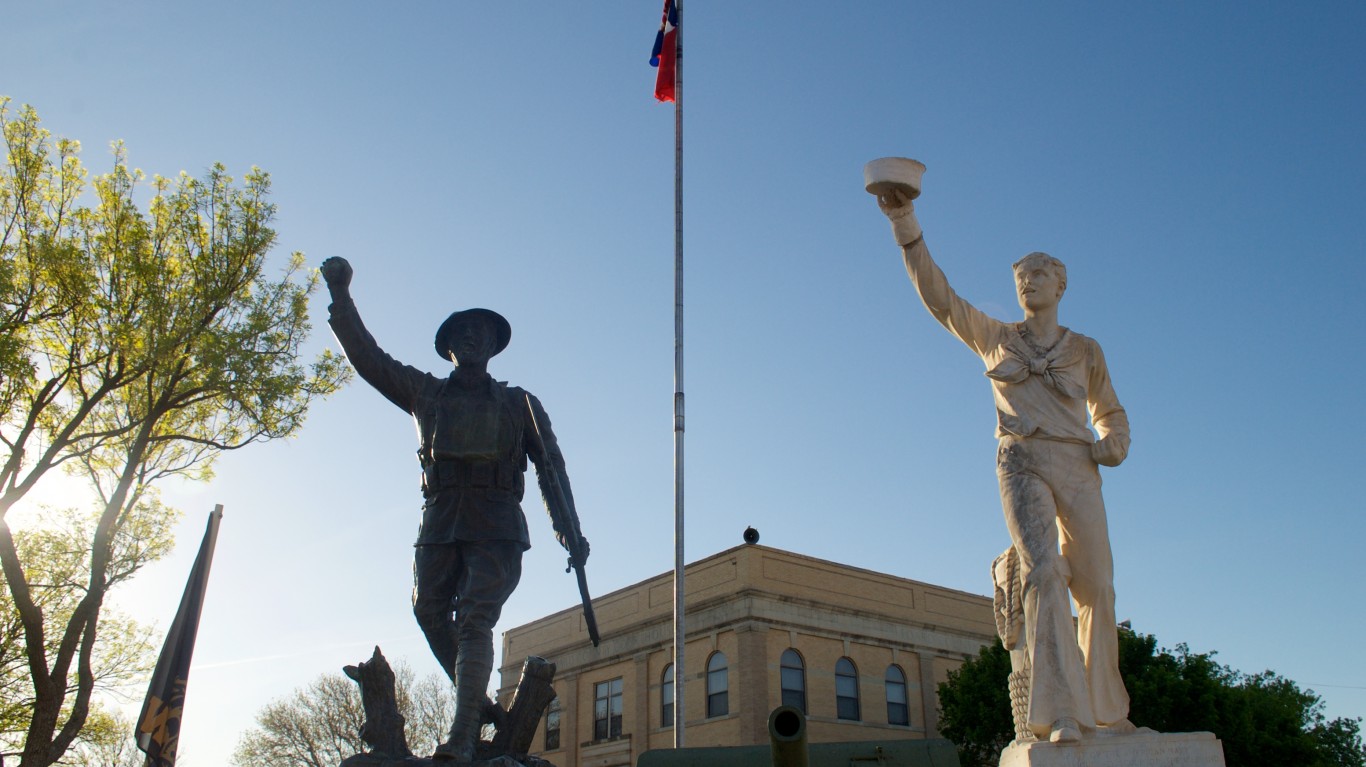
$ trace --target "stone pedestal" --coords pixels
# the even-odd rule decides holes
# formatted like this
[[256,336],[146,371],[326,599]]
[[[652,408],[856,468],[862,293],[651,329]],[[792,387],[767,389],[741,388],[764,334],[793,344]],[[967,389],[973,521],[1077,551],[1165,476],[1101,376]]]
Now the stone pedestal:
[[1056,744],[1047,742],[1013,743],[1002,752],[1000,767],[1225,767],[1222,744],[1211,732],[1169,733],[1141,732],[1129,735],[1102,736],[1085,739],[1078,743]]

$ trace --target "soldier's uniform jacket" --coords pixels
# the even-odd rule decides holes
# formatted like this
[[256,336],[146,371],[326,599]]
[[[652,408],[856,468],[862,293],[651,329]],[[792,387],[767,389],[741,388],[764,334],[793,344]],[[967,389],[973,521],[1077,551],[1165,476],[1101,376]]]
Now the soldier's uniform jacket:
[[[329,324],[357,373],[395,405],[414,416],[421,443],[418,456],[423,468],[424,509],[417,545],[496,540],[518,541],[525,550],[531,546],[521,505],[528,458],[535,463],[544,487],[546,472],[556,471],[571,508],[551,517],[558,537],[563,541],[571,524],[573,535],[578,535],[578,524],[564,462],[546,414],[538,400],[520,388],[488,378],[486,387],[471,391],[463,390],[449,378],[443,379],[395,360],[380,348],[362,322],[353,301],[348,298],[331,304]],[[539,454],[527,431],[533,428],[528,403],[540,428],[546,455]]]

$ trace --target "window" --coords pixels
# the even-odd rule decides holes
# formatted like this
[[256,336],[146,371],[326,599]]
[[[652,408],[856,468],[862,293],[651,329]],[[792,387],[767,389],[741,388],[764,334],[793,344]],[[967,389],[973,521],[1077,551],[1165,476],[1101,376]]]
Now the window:
[[545,751],[555,750],[560,747],[560,730],[561,706],[557,696],[550,704],[546,712],[545,733],[545,743],[544,747]]
[[594,740],[604,740],[622,735],[622,716],[623,704],[622,699],[623,681],[620,677],[609,681],[595,684],[594,726]]
[[710,657],[707,666],[706,688],[707,692],[707,718],[728,715],[728,671],[726,658],[722,652],[716,652]]
[[887,668],[885,679],[888,724],[906,726],[910,725],[909,716],[906,680],[904,672],[897,665],[891,665]]
[[780,666],[781,704],[794,707],[807,714],[804,664],[800,655],[794,649],[787,649],[781,655]]
[[837,715],[838,719],[860,721],[860,713],[857,669],[849,658],[840,658],[835,667]]
[[667,728],[674,726],[674,667],[672,663],[666,666],[663,675],[661,686],[661,726]]

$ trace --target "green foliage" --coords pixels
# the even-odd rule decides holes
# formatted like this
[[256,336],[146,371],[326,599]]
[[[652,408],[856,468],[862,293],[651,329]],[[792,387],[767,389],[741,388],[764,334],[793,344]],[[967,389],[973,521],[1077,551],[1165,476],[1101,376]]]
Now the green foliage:
[[[1211,731],[1223,741],[1227,767],[1298,765],[1309,767],[1366,767],[1366,751],[1361,740],[1359,719],[1327,719],[1319,696],[1270,671],[1248,676],[1215,662],[1213,654],[1192,653],[1183,643],[1171,651],[1158,649],[1156,637],[1120,630],[1120,670],[1131,698],[1130,719],[1137,726],[1165,732]],[[959,745],[964,767],[995,764],[1001,749],[1011,741],[1014,730],[1007,691],[1010,669],[1009,654],[997,643],[952,673],[939,688],[942,734]]]
[[944,737],[959,745],[961,767],[986,767],[997,764],[1001,751],[1012,741],[1014,730],[1008,686],[1011,664],[1009,654],[998,641],[980,650],[978,657],[949,672],[947,681],[939,685],[940,717],[939,730]]
[[1366,755],[1360,733],[1360,719],[1339,718],[1326,722],[1319,722],[1311,730],[1311,734],[1317,745],[1318,764],[1323,765],[1360,767],[1366,763]]
[[76,202],[86,184],[86,172],[78,161],[79,143],[61,138],[54,147],[32,109],[24,108],[16,119],[8,119],[8,99],[0,97],[0,122],[6,147],[6,164],[0,174],[0,415],[9,418],[17,402],[35,386],[39,371],[30,352],[36,328],[65,314],[79,295],[82,270],[80,253],[62,232],[69,231]]
[[1120,632],[1121,671],[1131,695],[1131,720],[1137,725],[1161,731],[1212,731],[1222,739],[1228,766],[1296,764],[1317,767],[1362,767],[1366,760],[1355,719],[1327,720],[1319,696],[1270,671],[1247,675],[1217,663],[1213,654],[1191,653],[1186,645],[1179,643],[1173,651],[1157,651],[1155,637],[1124,631]]
[[[152,534],[171,512],[158,502],[154,484],[170,475],[205,480],[221,452],[291,435],[300,428],[310,402],[337,389],[349,375],[343,361],[327,351],[308,364],[299,353],[309,330],[307,299],[318,283],[299,253],[291,254],[278,277],[266,273],[266,258],[275,241],[269,175],[254,168],[238,184],[217,164],[202,177],[153,178],[146,213],[138,205],[144,174],[128,165],[124,147],[114,143],[112,170],[91,179],[79,159],[79,143],[51,137],[28,106],[11,115],[8,99],[0,98],[6,162],[0,170],[0,445],[0,558],[14,633],[1,653],[26,665],[30,718],[22,736],[21,765],[43,767],[61,758],[85,726],[99,674],[95,661],[109,631],[100,614],[108,589],[169,548],[169,536]],[[82,565],[54,583],[64,597],[52,602],[42,558],[24,554],[26,544],[11,527],[8,513],[57,467],[87,482],[99,509],[79,538]]]
[[96,706],[92,710],[78,740],[62,759],[61,764],[73,767],[145,767],[145,755],[138,749],[133,735],[134,723],[115,712]]
[[[50,625],[62,625],[70,620],[86,593],[86,576],[96,515],[69,510],[47,512],[42,526],[16,532],[14,538],[18,556],[26,563],[32,599]],[[17,749],[29,727],[36,702],[23,635],[23,622],[8,589],[0,591],[0,748],[7,752]],[[153,664],[155,649],[150,630],[128,617],[106,607],[99,622],[99,640],[92,649],[89,669],[96,689],[112,689],[147,677]],[[110,586],[127,580],[144,565],[170,551],[172,544],[171,529],[180,514],[153,504],[144,504],[135,509],[114,539],[109,572]],[[60,654],[61,633],[47,633],[44,659],[50,662]],[[68,694],[75,691],[76,679],[69,680]]]
[[[255,727],[244,734],[235,750],[232,763],[244,767],[335,767],[347,757],[370,750],[358,735],[365,719],[358,685],[338,672],[323,675],[287,698],[269,703],[257,714]],[[445,739],[454,717],[454,697],[449,681],[445,676],[430,675],[419,680],[405,663],[395,663],[395,694],[400,714],[404,717],[406,739],[415,751],[429,753]]]

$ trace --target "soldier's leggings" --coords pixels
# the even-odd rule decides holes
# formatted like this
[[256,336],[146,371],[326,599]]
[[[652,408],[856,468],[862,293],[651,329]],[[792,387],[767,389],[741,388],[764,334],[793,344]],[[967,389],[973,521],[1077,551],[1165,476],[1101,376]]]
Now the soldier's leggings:
[[520,581],[522,549],[520,542],[499,540],[416,546],[414,550],[414,582],[413,607],[416,618],[442,668],[453,677],[459,641],[475,641],[492,643],[492,633],[504,604]]

